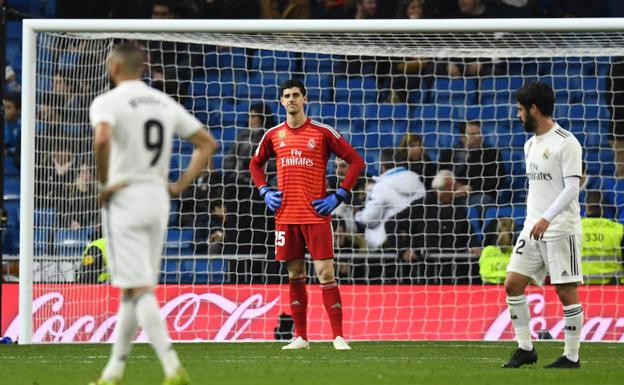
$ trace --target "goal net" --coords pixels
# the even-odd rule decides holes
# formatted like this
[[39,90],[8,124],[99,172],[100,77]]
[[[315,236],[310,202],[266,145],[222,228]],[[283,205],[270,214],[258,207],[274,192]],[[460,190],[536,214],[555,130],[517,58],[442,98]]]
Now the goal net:
[[[93,98],[110,88],[105,59],[114,42],[134,40],[148,51],[144,82],[171,95],[202,121],[221,144],[210,167],[180,198],[173,199],[158,293],[173,339],[190,341],[267,340],[288,338],[292,330],[286,272],[274,259],[273,219],[253,186],[247,166],[264,130],[286,119],[278,94],[279,84],[290,78],[302,79],[307,89],[307,116],[336,128],[365,159],[367,167],[350,200],[334,213],[336,270],[345,306],[345,334],[348,339],[384,340],[429,339],[513,339],[500,275],[485,272],[478,262],[482,251],[500,241],[511,244],[521,229],[526,212],[526,180],[522,147],[528,137],[516,115],[515,91],[525,83],[539,80],[553,85],[556,95],[555,120],[582,142],[587,181],[580,198],[592,191],[600,191],[605,217],[617,220],[617,179],[609,133],[620,108],[618,90],[612,88],[624,54],[624,36],[577,19],[578,33],[566,23],[565,32],[550,32],[561,20],[547,20],[510,27],[496,21],[480,24],[447,21],[411,23],[400,21],[363,23],[343,22],[337,27],[318,21],[246,25],[218,20],[210,26],[181,21],[132,27],[132,22],[85,21],[82,25],[48,25],[43,21],[27,24],[24,49],[24,139],[22,159],[20,341],[111,341],[119,293],[106,282],[103,257],[96,248],[84,249],[101,235],[88,109]],[[587,317],[582,337],[587,340],[621,340],[624,312],[616,278],[608,277],[605,284],[585,285],[579,290]],[[380,174],[397,164],[419,174],[427,192],[415,186],[403,186],[411,200],[362,215]],[[563,316],[552,288],[529,289],[533,336],[546,329],[554,338],[563,338]],[[308,272],[310,339],[327,339],[332,337],[313,269]],[[468,197],[437,195],[434,177],[442,169],[452,170],[458,182],[473,188]],[[189,163],[193,147],[176,137],[169,177],[174,181]],[[344,163],[332,157],[328,165],[328,190],[344,177]],[[274,165],[267,164],[268,182],[275,184]],[[9,333],[18,334],[18,319],[9,325]],[[479,152],[466,149],[471,146],[488,148]]]

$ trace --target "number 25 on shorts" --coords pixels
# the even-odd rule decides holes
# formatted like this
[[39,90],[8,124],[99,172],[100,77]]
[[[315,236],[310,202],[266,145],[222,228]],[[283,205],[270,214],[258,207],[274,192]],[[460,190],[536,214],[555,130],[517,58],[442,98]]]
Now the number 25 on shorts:
[[285,231],[275,231],[275,245],[278,246],[284,246],[285,244]]

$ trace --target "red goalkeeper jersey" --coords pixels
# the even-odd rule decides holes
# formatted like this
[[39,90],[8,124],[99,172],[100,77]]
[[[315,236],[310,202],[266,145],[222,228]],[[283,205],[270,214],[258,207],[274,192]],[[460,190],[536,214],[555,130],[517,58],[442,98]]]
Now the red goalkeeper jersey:
[[275,214],[275,221],[279,224],[293,224],[322,223],[330,221],[331,216],[322,216],[316,213],[310,202],[326,196],[326,168],[327,162],[332,153],[343,159],[349,163],[349,169],[341,187],[350,190],[356,182],[364,167],[364,161],[345,139],[334,128],[308,118],[304,124],[297,128],[292,128],[285,122],[268,130],[263,137],[250,163],[250,169],[254,182],[259,189],[266,184],[266,179],[263,169],[264,164],[271,156],[275,156],[277,169],[278,183],[277,189],[283,192],[282,204]]

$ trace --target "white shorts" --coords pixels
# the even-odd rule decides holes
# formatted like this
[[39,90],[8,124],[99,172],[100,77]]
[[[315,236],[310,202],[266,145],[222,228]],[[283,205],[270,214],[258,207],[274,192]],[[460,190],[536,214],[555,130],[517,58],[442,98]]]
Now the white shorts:
[[114,194],[106,208],[102,210],[103,232],[107,242],[108,267],[111,277],[112,284],[123,289],[142,287],[154,287],[158,282],[163,246],[166,234],[170,204],[168,191],[164,185],[153,183],[137,183],[129,186]]
[[575,282],[583,283],[581,267],[581,247],[580,236],[574,235],[568,235],[555,240],[534,240],[525,233],[521,234],[516,243],[507,268],[507,272],[514,272],[529,277],[539,285],[543,284],[545,276],[549,273],[551,284],[561,284]]

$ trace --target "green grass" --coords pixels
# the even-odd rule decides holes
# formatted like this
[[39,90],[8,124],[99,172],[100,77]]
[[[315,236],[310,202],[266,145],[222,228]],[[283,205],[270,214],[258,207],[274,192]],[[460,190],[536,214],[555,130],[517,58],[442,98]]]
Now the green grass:
[[[500,364],[509,357],[516,344],[510,343],[464,342],[353,342],[353,351],[334,351],[329,343],[313,343],[307,351],[281,351],[279,343],[179,344],[176,348],[195,385],[246,384],[341,384],[394,384],[477,384],[482,385],[493,384],[566,384],[624,384],[624,344],[586,343],[582,345],[582,368],[578,370],[546,370],[541,367],[555,359],[562,353],[562,342],[539,342],[536,346],[539,357],[538,364],[519,369],[500,369]],[[110,345],[73,345],[36,345],[32,346],[0,345],[0,383],[8,385],[84,385],[98,376],[110,352]],[[141,344],[134,347],[127,368],[123,385],[159,385],[162,381],[162,371],[149,345]]]

